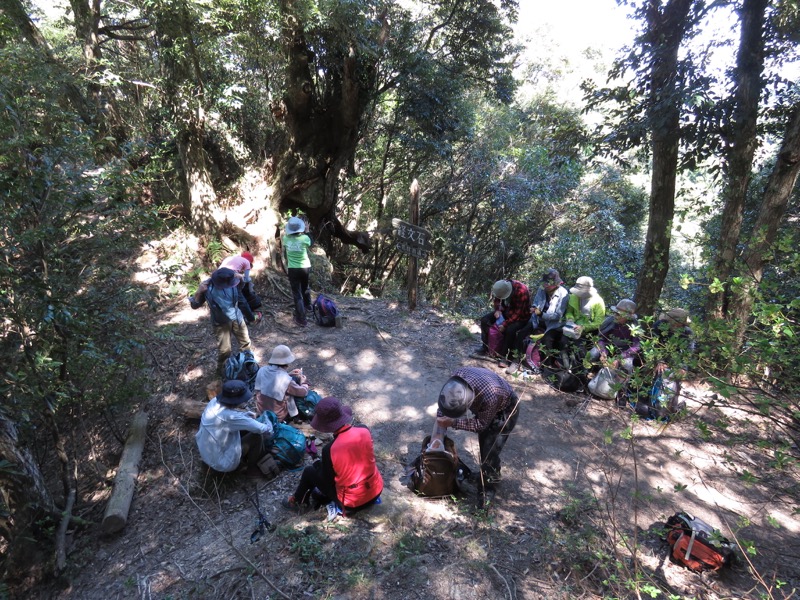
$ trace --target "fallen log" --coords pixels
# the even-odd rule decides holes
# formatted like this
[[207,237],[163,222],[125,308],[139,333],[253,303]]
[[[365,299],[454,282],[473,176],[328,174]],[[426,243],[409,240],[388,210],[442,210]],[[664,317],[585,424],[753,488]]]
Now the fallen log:
[[146,438],[146,429],[148,417],[147,413],[139,411],[133,418],[114,482],[112,493],[107,505],[102,525],[103,532],[109,534],[117,532],[124,528],[126,524],[134,492],[139,470],[139,466]]

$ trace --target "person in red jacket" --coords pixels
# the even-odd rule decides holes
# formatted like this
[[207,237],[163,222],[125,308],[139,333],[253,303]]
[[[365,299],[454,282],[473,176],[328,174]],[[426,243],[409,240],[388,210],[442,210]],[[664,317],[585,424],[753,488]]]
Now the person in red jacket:
[[352,424],[352,410],[334,397],[324,397],[316,406],[311,426],[318,431],[335,435],[333,441],[323,448],[321,459],[304,469],[299,483],[294,493],[281,503],[286,508],[298,512],[303,505],[310,505],[312,500],[319,504],[334,502],[345,515],[379,502],[383,487],[383,480],[376,463],[371,433],[366,426]]
[[502,279],[494,283],[491,294],[493,306],[493,311],[480,318],[481,338],[481,345],[475,354],[484,355],[489,354],[489,332],[493,326],[497,328],[503,339],[500,348],[492,349],[502,356],[515,349],[515,341],[518,332],[527,325],[531,317],[531,299],[528,287],[520,281],[508,279]]

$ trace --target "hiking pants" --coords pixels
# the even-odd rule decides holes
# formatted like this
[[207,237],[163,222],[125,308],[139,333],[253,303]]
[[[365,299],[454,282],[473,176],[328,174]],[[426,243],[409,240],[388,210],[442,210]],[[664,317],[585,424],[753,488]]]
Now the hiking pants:
[[271,448],[270,442],[272,434],[241,431],[241,450],[242,454],[240,464],[245,464],[249,467],[256,467],[260,459],[270,452]]
[[513,394],[508,407],[502,411],[498,412],[494,419],[485,430],[479,433],[479,443],[481,459],[482,486],[490,490],[500,479],[501,464],[499,455],[516,423],[519,415],[519,400],[516,394]]
[[295,308],[294,315],[299,322],[305,324],[307,320],[306,312],[311,309],[311,297],[309,287],[309,280],[310,268],[288,268],[288,275],[294,303]]
[[216,338],[218,347],[217,368],[217,373],[220,377],[224,375],[224,367],[225,361],[232,355],[232,344],[231,335],[235,336],[239,345],[239,351],[249,350],[251,343],[248,328],[244,321],[240,322],[232,321],[228,323],[220,325],[214,325],[214,334]]

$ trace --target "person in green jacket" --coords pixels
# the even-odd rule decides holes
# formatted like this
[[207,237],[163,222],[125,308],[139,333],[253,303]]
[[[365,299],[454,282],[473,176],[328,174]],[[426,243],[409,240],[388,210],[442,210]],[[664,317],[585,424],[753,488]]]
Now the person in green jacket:
[[294,315],[294,323],[301,327],[305,327],[307,323],[306,313],[312,309],[309,281],[311,265],[308,249],[311,245],[312,241],[309,236],[305,234],[306,223],[299,217],[291,217],[288,221],[285,228],[285,234],[282,239],[282,244],[285,255],[288,276],[295,306]]
[[578,277],[575,284],[570,290],[567,307],[564,317],[565,321],[560,342],[561,363],[570,363],[566,368],[574,367],[581,362],[591,342],[593,342],[606,315],[606,307],[603,299],[594,286],[592,278],[587,276]]

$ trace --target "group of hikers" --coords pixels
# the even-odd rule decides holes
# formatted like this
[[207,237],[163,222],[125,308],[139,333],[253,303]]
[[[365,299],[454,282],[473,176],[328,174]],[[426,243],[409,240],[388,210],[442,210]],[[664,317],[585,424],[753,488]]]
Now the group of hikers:
[[[581,276],[568,291],[556,269],[547,269],[533,298],[526,284],[509,278],[496,281],[492,288],[493,311],[480,318],[481,345],[477,353],[505,360],[507,375],[522,367],[536,373],[545,368],[581,371],[590,379],[603,367],[622,374],[621,382],[642,364],[642,343],[635,302],[624,297],[607,311],[591,277]],[[273,438],[277,424],[293,424],[298,417],[296,402],[310,394],[309,381],[301,369],[289,369],[297,359],[289,347],[281,343],[272,350],[268,364],[259,368],[251,385],[239,379],[228,379],[204,409],[196,439],[201,458],[210,468],[221,472],[244,471],[248,477],[274,477],[279,471],[272,456]],[[380,502],[384,482],[376,462],[372,436],[366,426],[354,424],[352,410],[334,396],[319,399],[310,422],[312,428],[332,438],[323,448],[321,456],[304,468],[295,492],[281,502],[291,512],[328,504],[328,515],[348,514]],[[520,415],[519,398],[507,379],[487,368],[468,366],[457,369],[439,391],[435,430],[441,442],[448,428],[477,433],[481,458],[477,474],[468,470],[468,479],[477,484],[479,506],[486,507],[493,501],[501,471],[500,454]],[[218,346],[217,373],[222,376],[231,353],[231,336],[236,337],[241,351],[249,351],[251,344],[246,324],[260,320],[260,303],[249,276],[254,258],[245,252],[225,260],[190,300],[194,309],[207,302]],[[304,221],[294,216],[287,222],[283,248],[294,254],[287,257],[294,307],[294,323],[304,328],[310,304],[308,248],[310,244]],[[662,312],[651,330],[667,344],[672,339],[680,339],[683,350],[692,352],[694,339],[687,310],[676,308]],[[677,354],[670,354],[674,361],[660,360],[651,369],[655,376],[666,375],[678,387],[686,366],[675,362]]]
[[[568,372],[587,382],[599,375],[613,374],[618,398],[622,406],[629,400],[631,391],[626,384],[636,369],[642,370],[670,386],[670,396],[677,403],[681,383],[687,372],[686,362],[695,350],[695,340],[688,311],[682,308],[665,309],[651,325],[639,320],[636,303],[628,298],[621,299],[607,311],[605,302],[589,276],[578,277],[572,287],[567,289],[557,269],[550,268],[542,275],[538,289],[532,298],[528,286],[518,280],[502,279],[493,284],[491,296],[493,310],[480,318],[481,344],[475,353],[480,356],[491,356],[506,362],[506,373],[513,373],[521,367],[536,374],[545,369],[549,372]],[[646,364],[643,344],[646,339],[652,342],[648,356],[653,364]],[[652,386],[644,386],[649,394]]]

